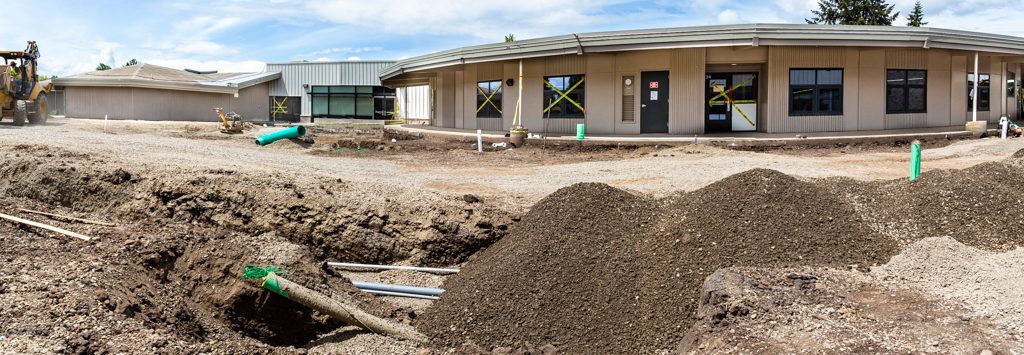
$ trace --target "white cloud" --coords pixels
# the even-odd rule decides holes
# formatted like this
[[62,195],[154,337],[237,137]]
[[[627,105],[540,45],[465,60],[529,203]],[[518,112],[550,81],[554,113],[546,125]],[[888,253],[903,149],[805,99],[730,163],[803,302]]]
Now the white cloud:
[[219,56],[232,55],[238,53],[238,51],[218,43],[207,41],[191,41],[178,43],[174,48],[175,51],[183,54],[193,54],[207,56]]
[[728,24],[739,23],[739,15],[735,11],[727,9],[718,14],[718,23]]
[[348,61],[358,61],[362,59],[358,56],[351,56],[346,59]]

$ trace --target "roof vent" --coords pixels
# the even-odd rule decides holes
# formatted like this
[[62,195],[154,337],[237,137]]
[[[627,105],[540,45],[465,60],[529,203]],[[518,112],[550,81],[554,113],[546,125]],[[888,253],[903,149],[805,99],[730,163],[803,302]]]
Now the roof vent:
[[185,71],[196,74],[202,74],[200,75],[209,74],[215,74],[219,72],[217,70],[207,71],[202,71],[191,69],[187,69],[186,67]]

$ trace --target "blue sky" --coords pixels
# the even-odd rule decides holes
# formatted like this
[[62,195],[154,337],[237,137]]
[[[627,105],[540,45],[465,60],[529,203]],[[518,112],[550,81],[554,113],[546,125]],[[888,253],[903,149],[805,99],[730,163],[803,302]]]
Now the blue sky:
[[[115,1],[64,1],[44,0],[5,3],[6,22],[0,29],[0,49],[23,49],[26,40],[38,40],[42,54],[41,67],[44,74],[67,75],[92,70],[100,61],[117,67],[130,59],[178,68],[230,71],[261,71],[264,63],[298,60],[346,60],[399,59],[457,47],[502,41],[504,34],[513,33],[520,39],[590,31],[742,23],[802,23],[818,0],[705,0],[701,1],[551,0],[446,0],[426,1],[404,0],[297,0]],[[1024,0],[923,0],[929,26],[1024,36]],[[890,0],[901,13],[900,26],[915,0]],[[41,14],[36,16],[21,16],[16,14]]]

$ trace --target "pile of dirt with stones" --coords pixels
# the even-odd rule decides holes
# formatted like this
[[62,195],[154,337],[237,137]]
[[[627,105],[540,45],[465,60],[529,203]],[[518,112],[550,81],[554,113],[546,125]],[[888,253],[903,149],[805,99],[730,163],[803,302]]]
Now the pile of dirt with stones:
[[119,217],[124,219],[175,222],[216,227],[251,234],[275,232],[297,244],[310,246],[317,258],[356,262],[381,263],[405,262],[430,265],[449,265],[461,262],[478,250],[489,245],[506,234],[512,215],[494,203],[476,196],[448,195],[434,192],[414,191],[396,186],[359,184],[341,180],[275,173],[255,174],[221,169],[184,171],[169,169],[165,171],[128,165],[109,158],[77,153],[46,146],[21,145],[0,148],[0,195],[26,198],[79,211]]
[[693,320],[702,281],[716,269],[733,266],[779,266],[814,265],[829,266],[870,265],[882,263],[897,252],[895,242],[875,233],[859,219],[855,211],[845,200],[816,185],[770,170],[751,170],[722,180],[697,191],[679,194],[661,200],[647,199],[603,184],[583,183],[564,188],[536,203],[509,235],[486,250],[445,283],[446,295],[418,319],[418,327],[442,345],[454,347],[467,342],[486,347],[513,346],[520,343],[549,344],[570,353],[645,353],[674,349]]

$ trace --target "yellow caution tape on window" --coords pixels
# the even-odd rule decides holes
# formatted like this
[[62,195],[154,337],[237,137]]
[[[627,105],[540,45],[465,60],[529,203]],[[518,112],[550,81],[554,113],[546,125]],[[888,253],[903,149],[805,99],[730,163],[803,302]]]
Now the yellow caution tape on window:
[[491,100],[497,93],[501,91],[501,89],[496,90],[492,92],[489,96],[479,87],[477,87],[478,91],[485,96],[484,102],[477,108],[476,112],[478,113],[489,103],[500,114],[502,113],[501,109],[497,107],[495,103]]
[[564,99],[572,104],[581,110],[585,115],[586,113],[585,108],[577,102],[566,96],[574,90],[585,81],[585,78],[580,78],[582,79],[564,92],[561,91],[551,83],[545,80],[545,84],[557,93],[560,96],[542,111],[546,113],[554,106]]

